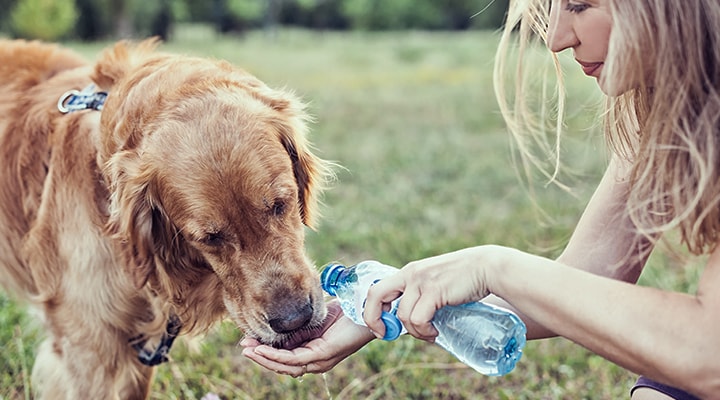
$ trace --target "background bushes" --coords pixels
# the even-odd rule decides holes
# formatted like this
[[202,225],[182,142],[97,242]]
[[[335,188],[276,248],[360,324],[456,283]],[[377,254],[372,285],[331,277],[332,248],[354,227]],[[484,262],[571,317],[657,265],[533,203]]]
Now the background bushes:
[[0,14],[0,33],[10,36],[51,40],[71,39],[90,40],[136,37],[158,35],[167,40],[171,40],[173,26],[180,22],[209,23],[220,33],[243,33],[254,28],[272,30],[279,26],[292,26],[316,30],[362,30],[373,31],[413,29],[418,30],[446,30],[495,29],[501,26],[508,0],[252,0],[0,0],[0,9],[11,11]]

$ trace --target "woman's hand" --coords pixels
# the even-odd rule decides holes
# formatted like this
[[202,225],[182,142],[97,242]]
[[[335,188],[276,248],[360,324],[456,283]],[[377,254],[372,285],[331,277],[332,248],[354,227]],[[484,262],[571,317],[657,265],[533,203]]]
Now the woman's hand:
[[306,373],[321,373],[329,370],[350,355],[375,338],[367,327],[355,324],[343,314],[337,301],[328,303],[328,327],[321,336],[291,350],[279,349],[266,345],[262,345],[254,339],[246,338],[239,343],[244,347],[242,354],[262,366],[277,373],[298,377]]
[[368,326],[378,337],[382,337],[385,331],[385,327],[380,319],[381,311],[387,311],[391,302],[402,295],[397,312],[397,316],[411,335],[422,340],[433,342],[438,333],[430,322],[438,309],[447,305],[455,305],[479,300],[489,294],[485,276],[490,265],[498,265],[498,257],[503,255],[507,249],[499,246],[481,246],[461,250],[409,263],[397,273],[380,281],[369,289],[363,317]]

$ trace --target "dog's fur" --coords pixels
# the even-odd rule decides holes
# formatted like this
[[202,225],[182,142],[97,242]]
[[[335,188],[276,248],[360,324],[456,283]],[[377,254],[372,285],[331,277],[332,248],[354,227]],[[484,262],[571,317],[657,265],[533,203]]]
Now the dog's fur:
[[[281,345],[304,331],[321,324],[326,312],[316,271],[304,253],[304,224],[311,227],[320,188],[329,171],[327,163],[311,153],[306,137],[306,117],[301,103],[290,93],[271,89],[249,74],[224,62],[157,52],[154,39],[135,44],[121,42],[106,50],[94,64],[59,46],[35,42],[0,40],[0,281],[7,291],[37,306],[48,331],[33,370],[33,386],[39,398],[96,399],[144,399],[148,394],[153,368],[141,364],[131,342],[147,338],[147,349],[157,344],[172,316],[180,319],[183,333],[200,333],[228,315],[244,333],[270,344]],[[65,91],[82,89],[92,83],[109,94],[103,111],[87,110],[61,114],[56,102]]]

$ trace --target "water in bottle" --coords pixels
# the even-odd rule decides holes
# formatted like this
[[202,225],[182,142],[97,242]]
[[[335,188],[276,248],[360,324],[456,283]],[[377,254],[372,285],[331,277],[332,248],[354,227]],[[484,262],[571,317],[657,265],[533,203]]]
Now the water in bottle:
[[[326,264],[321,273],[321,282],[323,290],[330,295],[337,297],[344,314],[357,324],[365,325],[362,313],[364,309],[364,304],[368,289],[376,282],[388,276],[397,272],[396,268],[373,261],[365,261],[349,267],[335,263]],[[386,331],[383,340],[393,340],[407,332],[395,315],[399,300],[395,300],[392,304],[389,312],[383,311],[381,317],[386,327]]]
[[[526,342],[526,326],[514,313],[499,307],[479,302],[473,302],[456,306],[446,306],[438,310],[433,318],[432,323],[439,333],[436,339],[437,344],[454,355],[461,361],[484,375],[497,376],[506,374],[512,370],[522,354],[522,349]],[[353,322],[364,325],[362,314],[368,289],[374,283],[396,272],[396,268],[375,261],[369,260],[348,267],[335,263],[328,264],[322,269],[321,280],[323,289],[329,294],[337,297],[344,312]],[[390,312],[383,312],[381,317],[386,327],[385,340],[393,340],[406,331],[395,314],[400,298],[392,302]]]

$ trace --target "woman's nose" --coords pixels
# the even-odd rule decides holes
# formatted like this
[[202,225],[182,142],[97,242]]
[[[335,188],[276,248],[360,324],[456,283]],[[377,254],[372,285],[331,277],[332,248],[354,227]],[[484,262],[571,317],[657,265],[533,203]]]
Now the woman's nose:
[[565,12],[563,12],[558,1],[553,1],[550,11],[550,17],[547,36],[547,47],[553,52],[559,52],[568,48],[572,48],[578,44],[578,39],[574,31],[572,24],[572,14]]

